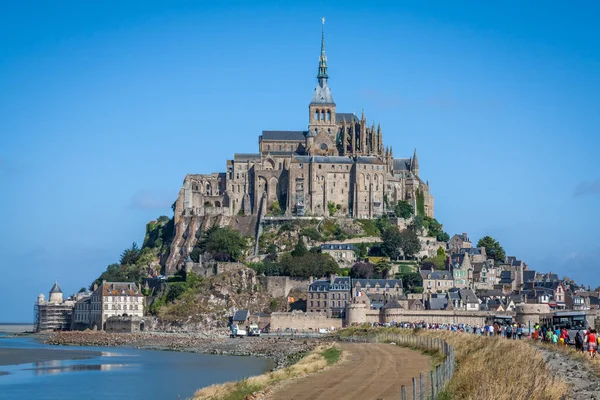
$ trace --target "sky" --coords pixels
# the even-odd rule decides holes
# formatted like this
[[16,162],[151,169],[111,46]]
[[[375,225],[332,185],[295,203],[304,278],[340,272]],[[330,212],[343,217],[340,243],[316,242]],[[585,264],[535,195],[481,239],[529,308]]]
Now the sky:
[[315,87],[321,36],[321,17],[326,17],[325,32],[331,90],[339,111],[360,113],[363,108],[369,122],[381,123],[385,144],[393,147],[395,157],[410,157],[417,147],[421,178],[429,181],[435,198],[435,215],[449,234],[467,232],[474,243],[485,234],[498,239],[508,253],[526,261],[532,269],[566,275],[593,287],[600,285],[598,226],[600,219],[599,99],[600,95],[600,25],[596,22],[600,7],[596,1],[528,3],[517,1],[290,2],[107,1],[97,2],[65,1],[19,1],[0,4],[0,257],[1,263],[0,304],[0,321],[31,321],[37,294],[47,294],[56,279],[67,295],[89,284],[133,242],[142,243],[147,221],[169,214],[186,174],[223,171],[233,153],[255,152],[261,130],[303,130],[308,126],[308,105]]

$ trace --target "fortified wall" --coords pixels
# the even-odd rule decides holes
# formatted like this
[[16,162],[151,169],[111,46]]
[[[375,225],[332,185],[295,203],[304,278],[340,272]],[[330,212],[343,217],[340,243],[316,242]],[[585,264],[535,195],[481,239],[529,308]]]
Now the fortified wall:
[[259,280],[271,297],[287,297],[292,290],[299,290],[306,292],[307,287],[311,284],[310,280],[295,279],[285,276],[264,276],[259,278]]
[[343,326],[343,319],[339,318],[329,318],[326,313],[306,313],[302,311],[294,311],[290,312],[277,312],[271,314],[270,328],[272,332],[279,330],[283,331],[287,328],[301,330],[317,330],[321,328],[332,329],[341,329]]

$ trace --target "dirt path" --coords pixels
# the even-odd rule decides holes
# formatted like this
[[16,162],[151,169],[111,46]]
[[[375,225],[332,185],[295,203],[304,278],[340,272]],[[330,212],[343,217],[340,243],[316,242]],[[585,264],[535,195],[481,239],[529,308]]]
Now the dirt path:
[[548,365],[553,372],[571,386],[569,396],[566,398],[574,400],[600,400],[600,379],[594,373],[591,367],[584,362],[571,358],[564,354],[540,348],[538,350],[542,353]]
[[388,344],[373,344],[369,343],[357,344],[344,343],[342,347],[346,353],[345,360],[327,371],[294,381],[276,390],[266,398],[270,400],[280,400],[357,399],[379,399],[383,400],[400,398],[400,389],[403,384],[408,387],[412,384],[411,378],[428,369],[430,358],[412,350]]

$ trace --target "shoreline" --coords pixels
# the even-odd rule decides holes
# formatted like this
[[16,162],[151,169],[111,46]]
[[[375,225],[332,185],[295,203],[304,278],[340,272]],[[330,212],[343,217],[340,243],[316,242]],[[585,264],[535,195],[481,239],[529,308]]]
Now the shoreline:
[[56,332],[42,341],[46,344],[57,346],[65,345],[72,346],[127,347],[131,347],[144,350],[175,351],[216,355],[249,356],[267,358],[275,362],[274,370],[284,368],[298,361],[301,357],[329,340],[317,339],[278,337],[251,337],[232,339],[224,337],[217,337],[209,338],[190,333],[160,333],[156,332],[136,333],[114,333],[83,331]]

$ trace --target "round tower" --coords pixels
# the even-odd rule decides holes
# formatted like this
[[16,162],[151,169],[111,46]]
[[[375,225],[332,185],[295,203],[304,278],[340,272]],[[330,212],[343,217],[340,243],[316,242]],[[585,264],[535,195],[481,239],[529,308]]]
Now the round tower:
[[55,283],[51,290],[50,291],[49,298],[49,302],[54,303],[62,303],[63,301],[63,293],[60,287],[56,281]]
[[43,304],[45,301],[45,297],[43,293],[40,293],[38,296],[37,301],[38,305]]
[[516,306],[516,322],[526,326],[530,323],[533,325],[540,322],[540,318],[548,314],[550,314],[550,310],[548,304],[520,304]]

